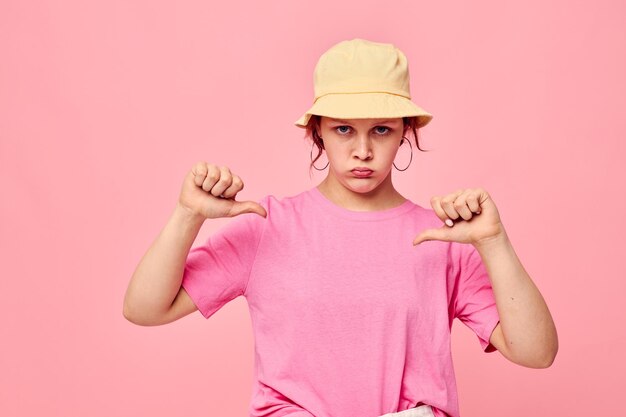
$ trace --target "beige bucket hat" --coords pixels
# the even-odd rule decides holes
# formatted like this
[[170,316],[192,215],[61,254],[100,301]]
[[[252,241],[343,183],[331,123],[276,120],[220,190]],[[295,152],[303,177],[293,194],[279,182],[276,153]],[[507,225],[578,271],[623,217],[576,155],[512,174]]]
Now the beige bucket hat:
[[417,128],[422,127],[429,123],[433,116],[411,101],[408,63],[405,54],[392,44],[374,42],[359,38],[343,41],[333,46],[320,57],[314,71],[314,88],[315,98],[312,107],[294,123],[297,127],[305,128],[312,114],[343,119],[380,118],[417,117]]

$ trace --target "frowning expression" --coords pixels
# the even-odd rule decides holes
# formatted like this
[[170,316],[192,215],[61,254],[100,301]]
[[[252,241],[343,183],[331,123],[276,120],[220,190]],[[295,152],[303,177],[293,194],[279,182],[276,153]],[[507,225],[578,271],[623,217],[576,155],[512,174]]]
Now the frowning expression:
[[[320,135],[323,139],[324,146],[329,162],[330,174],[334,175],[338,181],[351,188],[364,190],[375,188],[389,175],[404,133],[403,118],[351,119],[338,119],[322,116],[320,122]],[[356,172],[356,168],[368,169],[369,171]]]

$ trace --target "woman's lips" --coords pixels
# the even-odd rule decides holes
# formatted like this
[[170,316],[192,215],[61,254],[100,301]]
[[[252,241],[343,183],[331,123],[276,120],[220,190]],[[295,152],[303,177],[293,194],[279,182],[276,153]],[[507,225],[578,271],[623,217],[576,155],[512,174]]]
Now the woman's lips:
[[362,178],[369,177],[374,172],[371,170],[361,170],[353,169],[351,172],[357,177]]

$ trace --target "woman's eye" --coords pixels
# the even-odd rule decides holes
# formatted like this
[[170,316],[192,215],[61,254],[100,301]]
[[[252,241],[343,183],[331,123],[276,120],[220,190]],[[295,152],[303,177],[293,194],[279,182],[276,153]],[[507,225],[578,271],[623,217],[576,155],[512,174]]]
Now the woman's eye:
[[[385,126],[376,126],[377,132],[378,134],[382,136],[387,134],[392,130]],[[350,130],[350,126],[338,126],[334,129],[336,130],[340,133],[343,134],[348,133]],[[380,128],[381,129],[383,130],[381,132]]]
[[[384,136],[390,133],[391,129],[385,126],[378,126],[374,129],[383,129],[383,131],[379,130],[376,133],[381,136]],[[334,129],[339,133],[342,134],[347,134],[351,128],[348,126],[339,126]]]

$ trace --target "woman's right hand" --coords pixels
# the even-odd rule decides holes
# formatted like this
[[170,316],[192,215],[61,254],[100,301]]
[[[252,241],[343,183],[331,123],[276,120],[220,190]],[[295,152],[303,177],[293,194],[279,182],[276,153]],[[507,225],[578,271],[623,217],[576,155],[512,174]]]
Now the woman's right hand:
[[267,217],[266,209],[255,201],[235,201],[236,194],[243,189],[244,185],[240,177],[231,173],[229,167],[216,165],[205,162],[197,162],[184,179],[178,203],[193,214],[208,218],[233,217],[243,213],[255,213]]

